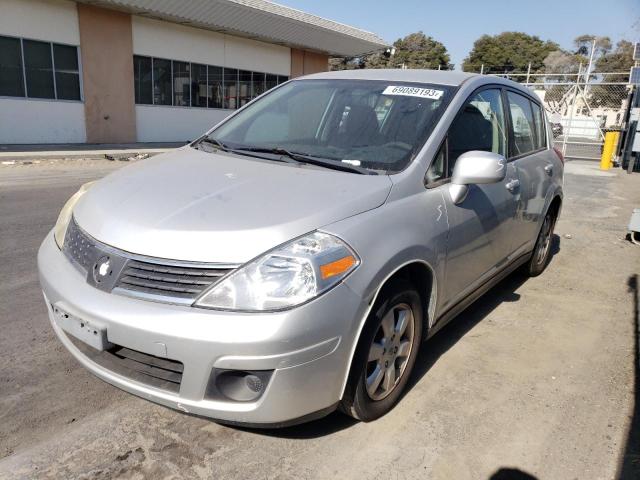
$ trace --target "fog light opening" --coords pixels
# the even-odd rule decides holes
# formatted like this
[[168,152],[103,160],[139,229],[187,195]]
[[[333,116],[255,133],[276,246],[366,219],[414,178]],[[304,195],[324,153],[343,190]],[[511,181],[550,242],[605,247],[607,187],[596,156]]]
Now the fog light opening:
[[273,371],[252,371],[224,370],[214,369],[211,374],[206,393],[207,398],[213,398],[236,401],[237,402],[250,402],[259,399],[265,391]]

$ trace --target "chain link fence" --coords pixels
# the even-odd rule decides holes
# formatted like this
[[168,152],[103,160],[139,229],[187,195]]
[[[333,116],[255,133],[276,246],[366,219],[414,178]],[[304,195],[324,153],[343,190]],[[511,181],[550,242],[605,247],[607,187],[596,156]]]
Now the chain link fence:
[[518,82],[528,87],[541,99],[553,127],[555,146],[560,149],[568,159],[600,160],[605,134],[608,131],[620,130],[623,123],[629,100],[629,73],[592,73],[588,75],[582,72],[562,74],[549,74],[511,73],[498,75]]

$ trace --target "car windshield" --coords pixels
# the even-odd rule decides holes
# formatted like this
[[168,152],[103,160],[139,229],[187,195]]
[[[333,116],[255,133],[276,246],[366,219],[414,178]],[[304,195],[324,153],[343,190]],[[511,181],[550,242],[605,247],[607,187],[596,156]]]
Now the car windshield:
[[431,133],[454,92],[454,88],[448,86],[386,81],[354,80],[299,80],[289,82],[269,93],[238,113],[203,139],[236,152],[248,151],[291,156],[294,160],[303,162],[307,159],[311,163],[336,167],[352,167],[382,173],[393,173],[403,170],[410,162]]

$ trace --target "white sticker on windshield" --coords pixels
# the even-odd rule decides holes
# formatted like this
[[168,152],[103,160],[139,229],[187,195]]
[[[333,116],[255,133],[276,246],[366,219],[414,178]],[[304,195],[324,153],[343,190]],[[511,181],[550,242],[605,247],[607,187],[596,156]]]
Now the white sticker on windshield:
[[392,95],[411,96],[436,100],[440,99],[445,91],[440,90],[425,88],[414,87],[404,86],[392,86],[387,87],[382,93],[384,95]]

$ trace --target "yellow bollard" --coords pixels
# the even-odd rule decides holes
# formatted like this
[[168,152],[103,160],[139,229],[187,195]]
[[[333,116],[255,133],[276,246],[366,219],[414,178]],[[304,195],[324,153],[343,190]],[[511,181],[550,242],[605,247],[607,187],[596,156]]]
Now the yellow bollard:
[[601,158],[600,167],[601,170],[607,170],[611,168],[613,164],[613,156],[616,149],[619,138],[620,132],[615,131],[605,133],[605,138],[603,150]]

